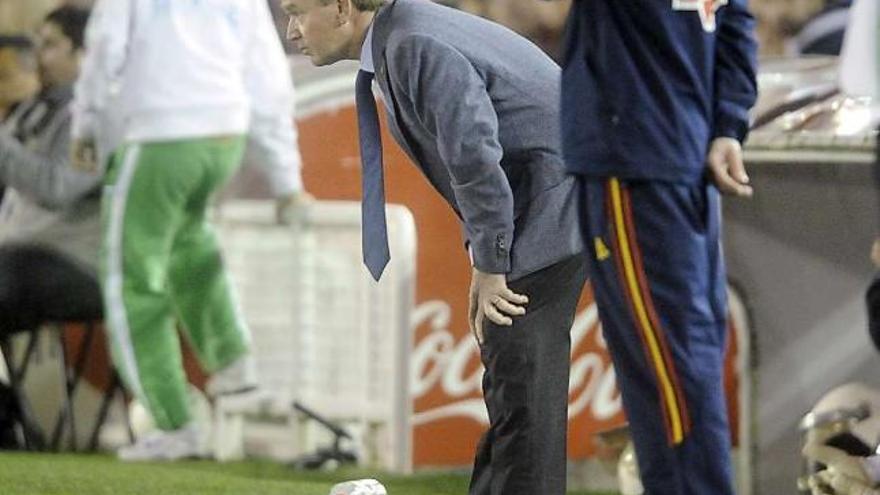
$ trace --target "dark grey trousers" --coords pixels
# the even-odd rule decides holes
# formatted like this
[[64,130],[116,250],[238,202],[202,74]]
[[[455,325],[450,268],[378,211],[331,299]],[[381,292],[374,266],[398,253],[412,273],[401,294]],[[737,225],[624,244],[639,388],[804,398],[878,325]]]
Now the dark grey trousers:
[[566,446],[569,372],[570,368],[570,332],[577,303],[586,279],[586,256],[577,255],[508,284],[514,292],[530,297],[526,315],[513,318],[513,326],[503,327],[487,322],[484,331],[485,340],[481,350],[481,359],[484,366],[483,391],[491,426],[478,444],[469,495],[564,495],[566,488]]

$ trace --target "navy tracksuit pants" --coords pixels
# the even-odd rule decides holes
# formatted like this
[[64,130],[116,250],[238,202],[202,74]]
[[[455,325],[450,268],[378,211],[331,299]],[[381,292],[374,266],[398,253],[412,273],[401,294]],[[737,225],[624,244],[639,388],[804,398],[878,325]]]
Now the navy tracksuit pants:
[[720,197],[716,187],[705,182],[693,184],[581,177],[584,211],[582,221],[591,259],[591,277],[605,338],[614,364],[634,442],[643,484],[648,495],[732,495],[730,439],[722,377],[726,332],[726,278],[720,243]]

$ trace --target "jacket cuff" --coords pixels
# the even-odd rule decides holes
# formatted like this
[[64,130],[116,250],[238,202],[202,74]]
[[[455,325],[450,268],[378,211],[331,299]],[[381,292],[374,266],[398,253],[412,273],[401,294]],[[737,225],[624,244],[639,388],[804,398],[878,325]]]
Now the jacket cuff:
[[712,139],[723,137],[733,138],[743,143],[749,132],[749,125],[748,121],[728,115],[722,114],[716,114]]
[[510,248],[512,241],[512,233],[501,232],[481,234],[478,239],[472,239],[469,244],[472,254],[473,266],[478,270],[485,273],[492,273],[496,274],[509,273],[511,269]]

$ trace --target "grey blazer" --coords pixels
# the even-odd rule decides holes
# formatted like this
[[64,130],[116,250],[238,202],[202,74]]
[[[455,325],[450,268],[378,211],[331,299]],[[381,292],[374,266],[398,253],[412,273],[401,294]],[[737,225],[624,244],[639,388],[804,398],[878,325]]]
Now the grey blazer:
[[559,133],[560,68],[531,42],[498,24],[424,0],[393,0],[380,9],[374,20],[372,47],[377,82],[383,94],[391,134],[461,219],[476,269],[491,273],[506,273],[512,281],[584,250],[579,228],[577,190],[574,179],[566,174],[561,153]]

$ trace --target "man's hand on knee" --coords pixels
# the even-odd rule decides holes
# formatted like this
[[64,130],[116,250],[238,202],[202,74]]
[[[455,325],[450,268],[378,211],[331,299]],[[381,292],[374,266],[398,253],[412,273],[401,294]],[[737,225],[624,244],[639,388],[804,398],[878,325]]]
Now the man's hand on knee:
[[505,275],[485,273],[473,268],[469,297],[469,326],[477,341],[481,346],[484,342],[483,323],[487,319],[500,326],[510,326],[514,323],[512,317],[525,315],[526,311],[525,306],[528,302],[528,296],[517,294],[508,288]]

